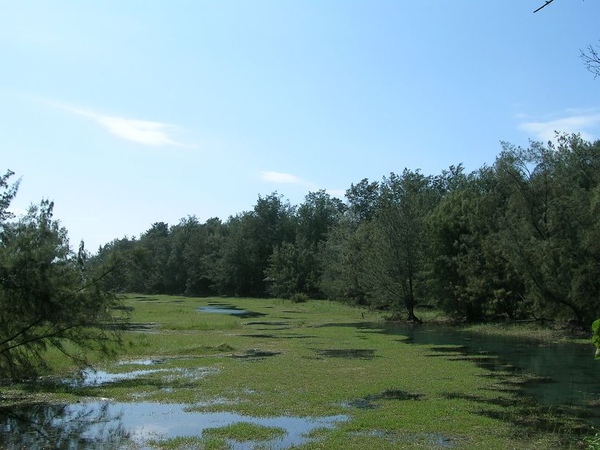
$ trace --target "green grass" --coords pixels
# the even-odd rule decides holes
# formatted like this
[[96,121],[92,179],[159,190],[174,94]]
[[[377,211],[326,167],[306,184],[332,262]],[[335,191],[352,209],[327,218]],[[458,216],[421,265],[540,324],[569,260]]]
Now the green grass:
[[[543,325],[533,322],[526,322],[524,323],[503,323],[475,324],[464,327],[465,331],[469,331],[477,333],[500,336],[517,338],[526,340],[537,341],[541,343],[553,343],[561,341],[569,341],[582,343],[581,340],[574,339],[572,334],[567,329],[563,328],[562,329],[552,325]],[[589,338],[584,342],[589,344]]]
[[[135,361],[143,358],[160,359],[160,369],[173,369],[179,372],[156,372],[131,380],[102,386],[62,389],[40,387],[27,395],[59,399],[74,399],[79,396],[110,398],[121,401],[146,401],[187,403],[193,411],[228,411],[256,417],[290,416],[305,417],[344,415],[349,418],[331,429],[319,429],[311,434],[319,439],[303,445],[304,449],[425,448],[484,449],[524,448],[528,449],[579,448],[570,422],[552,411],[547,411],[518,397],[519,380],[510,374],[492,374],[468,359],[451,357],[460,354],[445,353],[443,358],[432,347],[411,345],[398,336],[383,334],[374,329],[357,328],[356,323],[382,321],[381,314],[328,301],[291,302],[279,300],[200,298],[187,298],[163,296],[129,296],[124,303],[132,308],[131,321],[136,324],[153,324],[145,332],[133,331],[125,333],[125,346],[119,350],[118,360],[131,362],[123,366],[97,357],[95,363],[111,372],[136,370]],[[152,444],[157,448],[227,448],[227,439],[261,441],[271,439],[279,430],[241,423],[205,432],[203,436],[178,438]],[[246,318],[197,311],[211,303],[227,303],[265,316]],[[59,355],[53,355],[55,365],[65,371],[70,366],[59,362]],[[16,386],[15,397],[23,395]]]
[[260,425],[242,422],[239,422],[231,425],[215,428],[207,428],[202,435],[208,438],[228,439],[239,442],[254,441],[267,441],[285,435],[285,429],[274,427],[268,427]]

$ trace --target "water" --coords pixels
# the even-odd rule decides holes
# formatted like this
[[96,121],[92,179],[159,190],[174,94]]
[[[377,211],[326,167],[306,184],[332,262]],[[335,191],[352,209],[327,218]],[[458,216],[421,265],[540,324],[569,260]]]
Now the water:
[[[136,370],[124,372],[114,373],[102,370],[86,369],[81,372],[79,377],[74,379],[65,380],[66,384],[73,387],[87,387],[98,386],[127,380],[131,380],[157,373],[163,373],[166,379],[173,378],[188,378],[196,380],[200,379],[208,375],[217,373],[219,370],[209,367],[184,368],[163,368]],[[148,366],[162,363],[162,360],[138,360],[140,361],[122,362],[121,365],[128,364],[134,364]]]
[[[162,404],[145,402],[125,403],[103,401],[63,405],[32,405],[20,408],[0,408],[0,447],[38,449],[46,448],[67,449],[105,449],[138,448],[152,440],[161,440],[184,436],[201,436],[205,429],[230,425],[235,423],[244,422],[269,427],[284,428],[284,436],[260,443],[268,448],[283,449],[299,445],[308,441],[307,434],[318,428],[333,428],[337,422],[347,420],[346,416],[341,415],[325,417],[305,418],[284,416],[280,417],[258,418],[227,412],[214,412],[208,413],[191,411],[189,404]],[[253,448],[257,443],[231,442],[232,448],[240,450]]]
[[200,312],[223,314],[231,315],[242,318],[251,318],[265,316],[266,314],[240,309],[232,305],[226,304],[215,304],[203,307],[199,307],[197,310]]
[[459,346],[454,350],[467,356],[488,355],[493,358],[480,361],[487,368],[504,370],[508,369],[521,375],[529,375],[541,378],[540,382],[527,383],[523,388],[524,392],[532,396],[539,403],[550,407],[557,406],[572,406],[585,409],[594,416],[592,420],[596,427],[600,426],[598,411],[600,404],[600,363],[594,360],[594,347],[590,345],[559,343],[545,345],[511,337],[502,337],[463,332],[447,327],[428,325],[414,327],[388,324],[382,329],[384,333],[401,335],[407,338],[405,342],[420,345]]
[[[0,448],[48,448],[69,449],[142,448],[149,439],[166,439],[182,436],[200,436],[206,428],[224,426],[242,422],[285,429],[285,436],[260,444],[267,448],[282,449],[302,444],[308,440],[305,434],[316,428],[332,428],[336,423],[349,419],[345,416],[309,418],[287,417],[256,418],[227,412],[210,413],[189,411],[195,405],[152,403],[148,402],[126,403],[101,401],[63,405],[32,405],[16,408],[0,408]],[[593,345],[556,344],[542,345],[523,340],[461,332],[451,328],[429,325],[412,327],[406,326],[357,323],[331,326],[351,326],[367,332],[380,332],[399,336],[401,341],[414,345],[433,345],[431,357],[464,357],[488,355],[475,361],[489,369],[539,377],[543,382],[528,383],[522,387],[523,392],[549,408],[567,406],[584,409],[591,415],[586,420],[598,428],[600,423],[597,411],[600,407],[600,363],[593,358]],[[158,372],[168,376],[202,377],[215,372],[207,368],[198,368],[194,371],[161,367],[165,360],[133,360],[122,363],[141,367],[137,370],[123,373],[83,372],[81,379],[72,381],[77,386],[90,386],[126,380]],[[335,357],[367,359],[372,358],[372,349],[357,349],[353,351],[331,349],[320,352],[320,357]],[[349,406],[370,408],[376,398],[364,398]],[[232,448],[240,450],[252,448],[256,443],[234,443]],[[410,397],[410,393],[395,392],[411,401],[419,399]],[[220,304],[216,309],[225,309],[228,315],[232,311]],[[264,356],[249,352],[247,356]],[[200,408],[206,405],[196,404]]]

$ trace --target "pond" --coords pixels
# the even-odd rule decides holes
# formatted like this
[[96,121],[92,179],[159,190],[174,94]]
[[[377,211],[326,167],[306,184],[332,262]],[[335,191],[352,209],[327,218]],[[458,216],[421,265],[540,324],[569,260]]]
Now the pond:
[[242,318],[252,318],[259,317],[267,315],[265,314],[251,311],[237,308],[234,305],[217,303],[212,303],[208,306],[200,307],[196,310],[199,312],[208,313],[225,314],[234,316]]
[[482,360],[478,363],[492,370],[507,370],[523,375],[535,376],[540,381],[527,383],[523,387],[524,393],[533,396],[538,403],[551,407],[560,406],[583,408],[590,414],[590,418],[596,427],[600,427],[600,418],[597,413],[600,406],[600,363],[594,360],[594,346],[568,343],[558,343],[543,345],[537,342],[508,337],[501,337],[461,331],[452,328],[434,325],[411,326],[392,324],[386,324],[383,328],[379,325],[359,325],[364,328],[378,328],[387,334],[395,334],[407,338],[403,341],[416,345],[432,345],[447,346],[459,346],[455,350],[466,357],[488,355],[492,358]]
[[227,412],[197,412],[189,409],[195,405],[183,404],[163,404],[146,402],[124,403],[105,401],[60,405],[33,405],[17,408],[0,408],[0,448],[26,448],[31,449],[54,448],[75,449],[138,448],[153,440],[161,440],[184,436],[201,436],[206,429],[226,426],[242,422],[265,427],[277,427],[286,431],[283,435],[268,441],[254,442],[230,442],[231,448],[240,450],[254,448],[257,444],[269,449],[283,449],[302,444],[310,440],[306,435],[317,428],[333,428],[337,422],[348,420],[344,415],[323,417],[305,418],[287,416],[263,418],[253,417]]

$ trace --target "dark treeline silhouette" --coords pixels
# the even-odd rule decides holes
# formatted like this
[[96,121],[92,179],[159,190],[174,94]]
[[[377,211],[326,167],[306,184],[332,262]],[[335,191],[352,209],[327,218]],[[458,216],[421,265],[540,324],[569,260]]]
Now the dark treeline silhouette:
[[179,294],[185,295],[272,296],[297,299],[324,298],[387,310],[416,322],[415,306],[440,307],[454,317],[469,321],[496,319],[564,319],[590,324],[600,313],[600,141],[589,143],[574,135],[562,135],[555,144],[532,143],[526,150],[505,143],[494,164],[466,174],[461,164],[434,176],[406,169],[400,174],[393,173],[379,181],[363,180],[349,186],[345,202],[322,191],[308,193],[303,203],[294,207],[276,193],[259,198],[254,208],[223,221],[213,218],[201,223],[193,215],[172,226],[158,222],[138,238],[120,238],[102,247],[94,258],[99,262],[116,261],[117,269],[112,275],[112,288],[124,292]]

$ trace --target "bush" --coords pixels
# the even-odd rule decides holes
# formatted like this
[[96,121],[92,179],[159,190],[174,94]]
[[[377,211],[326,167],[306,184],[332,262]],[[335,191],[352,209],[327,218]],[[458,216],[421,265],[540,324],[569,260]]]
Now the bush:
[[303,303],[309,300],[309,297],[304,293],[295,293],[290,296],[290,300],[294,303]]

